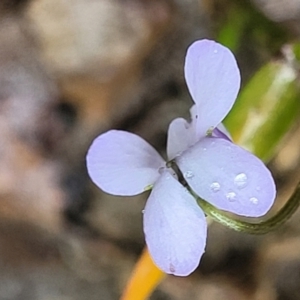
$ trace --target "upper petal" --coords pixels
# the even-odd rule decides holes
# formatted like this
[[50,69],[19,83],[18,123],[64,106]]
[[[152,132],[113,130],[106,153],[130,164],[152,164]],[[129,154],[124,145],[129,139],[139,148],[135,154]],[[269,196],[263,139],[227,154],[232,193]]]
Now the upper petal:
[[111,130],[95,138],[88,151],[87,158],[87,169],[92,181],[104,191],[111,194],[118,195],[135,195],[144,191],[146,187],[154,183],[159,176],[158,169],[164,165],[164,161],[154,148],[144,140],[135,134],[123,131],[115,130]]
[[197,124],[197,133],[199,138],[205,136],[208,130],[217,126],[224,118],[230,110],[234,103],[240,87],[240,73],[235,58],[229,49],[213,41],[207,40],[201,40],[193,43],[189,48],[187,52],[185,64],[185,76],[188,88],[193,99],[197,106],[198,119]]
[[170,123],[168,131],[167,150],[168,159],[170,160],[196,142],[195,139],[196,138],[195,133],[195,128],[183,118],[176,118]]
[[206,243],[207,227],[205,215],[189,192],[168,172],[164,172],[155,184],[146,205],[144,215],[144,229],[147,246],[155,264],[162,270],[167,273],[182,276],[186,276],[193,272],[198,265],[205,248]]
[[254,217],[258,217],[263,215],[269,210],[273,203],[276,195],[276,190],[273,178],[270,172],[260,160],[252,154],[227,140],[218,138],[206,137],[185,152],[180,156],[176,158],[176,162],[183,173],[188,184],[200,197],[220,209],[245,216]]

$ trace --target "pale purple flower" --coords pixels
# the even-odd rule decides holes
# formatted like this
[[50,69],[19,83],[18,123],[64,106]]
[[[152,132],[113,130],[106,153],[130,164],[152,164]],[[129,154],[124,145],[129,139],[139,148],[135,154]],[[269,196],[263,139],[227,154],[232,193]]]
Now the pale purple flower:
[[[273,179],[269,171],[260,160],[250,153],[231,142],[229,134],[222,125],[221,122],[234,104],[240,85],[240,73],[234,57],[228,49],[213,41],[201,40],[191,45],[187,53],[185,65],[185,76],[188,87],[195,104],[191,110],[192,119],[190,123],[181,118],[175,119],[169,126],[167,149],[168,159],[176,162],[190,188],[203,199],[220,209],[244,216],[255,217],[264,215],[273,204],[276,192]],[[183,276],[190,274],[197,267],[205,249],[207,229],[205,215],[189,192],[178,180],[174,171],[166,166],[166,163],[153,147],[136,135],[125,131],[111,130],[96,138],[88,151],[87,164],[89,174],[93,181],[105,192],[116,195],[137,195],[153,186],[144,211],[144,230],[147,246],[154,261],[160,269],[167,273]]]

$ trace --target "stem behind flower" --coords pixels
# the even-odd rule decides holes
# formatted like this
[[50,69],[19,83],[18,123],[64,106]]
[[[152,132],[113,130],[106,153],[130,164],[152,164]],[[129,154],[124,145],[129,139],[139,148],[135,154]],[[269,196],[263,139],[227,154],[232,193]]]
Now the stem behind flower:
[[197,196],[194,192],[189,189],[191,193],[196,199],[199,205],[207,215],[217,222],[228,227],[237,231],[244,232],[251,234],[264,234],[276,229],[290,219],[290,218],[298,208],[300,204],[300,183],[299,183],[292,195],[282,209],[277,212],[276,215],[265,221],[262,221],[258,223],[252,223],[244,221],[234,219],[230,217],[224,213],[202,199]]

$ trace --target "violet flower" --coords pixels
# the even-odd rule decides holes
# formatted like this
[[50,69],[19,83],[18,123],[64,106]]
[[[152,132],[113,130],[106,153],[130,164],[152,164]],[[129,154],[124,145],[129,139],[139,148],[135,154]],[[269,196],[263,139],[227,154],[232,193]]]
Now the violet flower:
[[[255,217],[264,215],[273,204],[276,192],[273,179],[269,171],[258,158],[230,141],[230,137],[220,123],[230,110],[234,103],[240,86],[240,73],[234,57],[228,49],[213,41],[201,40],[191,45],[187,53],[185,65],[185,77],[191,95],[196,105],[191,109],[192,119],[191,124],[181,118],[175,119],[169,126],[167,149],[168,159],[175,161],[191,189],[203,199],[220,209],[244,216]],[[205,249],[207,230],[205,215],[190,192],[179,182],[174,170],[170,168],[154,148],[137,135],[125,131],[111,130],[96,138],[88,151],[87,164],[89,174],[94,183],[107,193],[126,196],[139,194],[153,186],[144,211],[144,230],[146,242],[150,253],[157,266],[165,272],[180,276],[189,275],[197,267]]]

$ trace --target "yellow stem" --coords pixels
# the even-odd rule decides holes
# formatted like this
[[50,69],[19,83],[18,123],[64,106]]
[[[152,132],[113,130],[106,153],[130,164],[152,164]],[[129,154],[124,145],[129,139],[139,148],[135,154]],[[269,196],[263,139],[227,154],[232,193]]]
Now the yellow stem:
[[145,300],[150,296],[152,292],[163,279],[167,275],[155,266],[151,258],[147,249],[145,248],[135,267],[134,271],[132,273],[131,277],[128,282],[123,294],[119,300]]

